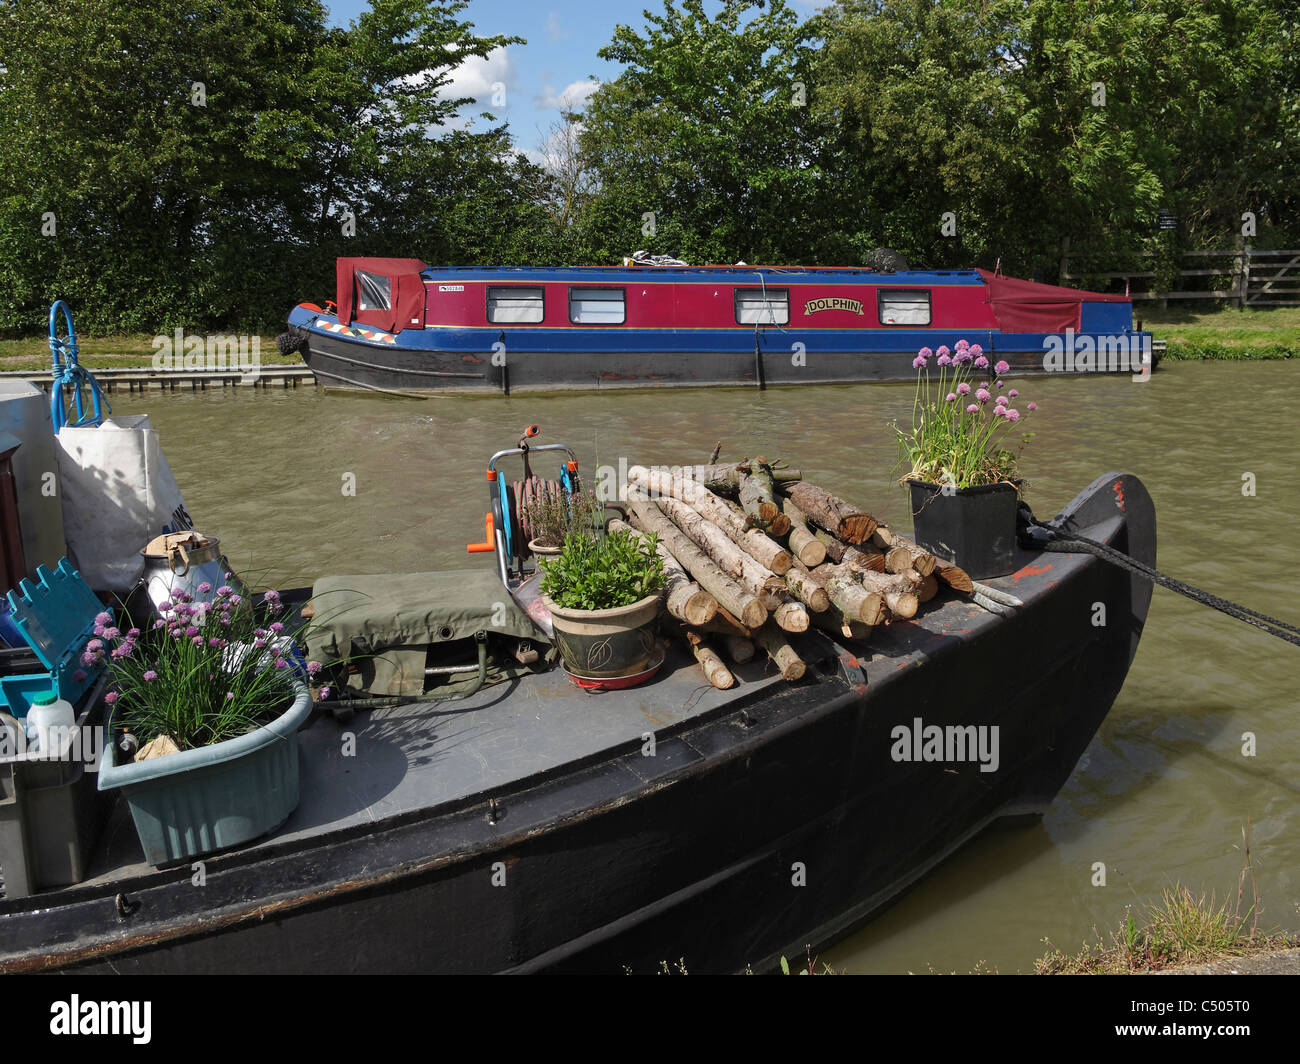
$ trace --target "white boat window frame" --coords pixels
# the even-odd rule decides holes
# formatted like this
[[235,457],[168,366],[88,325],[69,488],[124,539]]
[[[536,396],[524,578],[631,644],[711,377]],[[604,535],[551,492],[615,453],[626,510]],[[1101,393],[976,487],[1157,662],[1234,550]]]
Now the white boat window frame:
[[[757,286],[736,286],[733,290],[733,315],[737,325],[752,326],[787,326],[790,321],[790,288],[776,288]],[[741,316],[740,300],[742,295],[756,294],[759,298],[755,301],[762,307],[759,313],[766,311],[770,320],[744,320]],[[783,305],[785,315],[783,321],[775,312]]]
[[[568,287],[569,320],[571,324],[600,327],[625,324],[627,319],[627,291],[625,286],[599,285],[578,285]],[[586,293],[618,293],[618,302],[621,309],[621,316],[617,321],[605,320],[584,321],[574,315],[574,306],[575,294]],[[603,300],[597,299],[592,302],[615,302],[614,299]]]
[[[933,291],[928,288],[882,288],[877,290],[877,320],[881,326],[893,328],[930,327],[933,319]],[[926,311],[924,321],[886,321],[884,303],[887,298],[901,295],[923,295]],[[913,305],[919,305],[920,300],[915,300]]]
[[[517,326],[542,324],[545,320],[546,314],[546,290],[543,284],[517,285],[506,284],[502,285],[490,284],[485,286],[485,316],[488,323],[494,325],[508,325]],[[535,292],[540,294],[540,316],[533,320],[501,320],[493,317],[493,300],[500,297],[501,292]]]

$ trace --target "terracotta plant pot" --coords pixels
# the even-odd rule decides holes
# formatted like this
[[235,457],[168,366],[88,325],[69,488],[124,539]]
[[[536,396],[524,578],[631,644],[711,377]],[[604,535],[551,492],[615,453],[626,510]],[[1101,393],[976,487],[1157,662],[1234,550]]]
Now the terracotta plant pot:
[[548,598],[544,600],[550,612],[556,640],[566,669],[586,677],[616,677],[633,675],[647,669],[655,649],[653,626],[661,608],[661,595],[657,593],[627,606],[603,610],[573,610],[561,608]]

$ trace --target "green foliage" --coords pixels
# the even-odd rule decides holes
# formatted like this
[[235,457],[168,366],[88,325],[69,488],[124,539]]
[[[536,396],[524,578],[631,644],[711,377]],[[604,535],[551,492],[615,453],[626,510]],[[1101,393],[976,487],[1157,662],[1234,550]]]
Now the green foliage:
[[662,589],[666,580],[662,561],[657,551],[658,538],[652,534],[643,538],[624,531],[616,531],[600,537],[571,532],[566,538],[563,549],[552,559],[543,558],[539,563],[544,573],[539,588],[561,608],[583,610],[602,610],[630,605]]

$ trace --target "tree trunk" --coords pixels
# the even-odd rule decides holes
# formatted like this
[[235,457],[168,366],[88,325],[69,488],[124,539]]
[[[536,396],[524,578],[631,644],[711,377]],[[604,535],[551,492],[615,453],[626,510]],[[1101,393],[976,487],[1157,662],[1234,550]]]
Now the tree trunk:
[[643,498],[636,498],[629,492],[629,505],[637,525],[642,531],[657,533],[667,549],[701,586],[715,598],[719,606],[727,609],[748,627],[755,628],[764,623],[767,617],[767,611],[758,598],[732,579],[706,554],[702,551],[654,504]]
[[785,485],[784,492],[808,518],[837,537],[855,546],[864,543],[878,525],[874,517],[821,488],[802,481]]
[[803,676],[806,668],[804,663],[779,629],[768,624],[756,633],[757,640],[778,668],[783,678],[788,681],[797,680]]
[[819,541],[808,527],[806,517],[790,498],[783,498],[782,503],[782,511],[791,523],[789,538],[789,547],[801,564],[810,569],[820,564],[825,560],[827,552],[825,545]]
[[[670,614],[686,624],[697,626],[705,624],[713,618],[719,608],[716,599],[693,582],[683,568],[668,550],[661,540],[656,549],[663,562],[666,580],[665,587],[665,605]],[[646,537],[619,519],[612,519],[609,524],[610,531],[625,531],[641,539]]]
[[808,610],[804,604],[786,595],[783,602],[774,609],[772,617],[779,627],[786,631],[797,633],[807,631],[810,622]]

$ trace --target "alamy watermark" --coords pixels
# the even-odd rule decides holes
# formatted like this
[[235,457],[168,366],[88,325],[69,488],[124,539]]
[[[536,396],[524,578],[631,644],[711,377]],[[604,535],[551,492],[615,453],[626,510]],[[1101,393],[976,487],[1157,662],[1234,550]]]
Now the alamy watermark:
[[890,736],[894,741],[890,753],[894,762],[979,762],[981,772],[996,772],[1000,762],[1000,727],[996,725],[924,725],[922,718],[913,718],[911,725],[899,724],[891,730]]
[[1081,373],[1092,372],[1130,372],[1135,380],[1148,380],[1151,374],[1152,358],[1151,337],[1147,334],[1130,333],[1120,334],[1088,334],[1078,335],[1069,327],[1063,335],[1052,335],[1043,340],[1043,369],[1047,372]]
[[239,372],[242,384],[252,384],[259,378],[261,365],[259,336],[223,334],[198,335],[185,333],[178,326],[172,335],[157,334],[150,343],[155,352],[152,361],[155,370],[183,372]]

